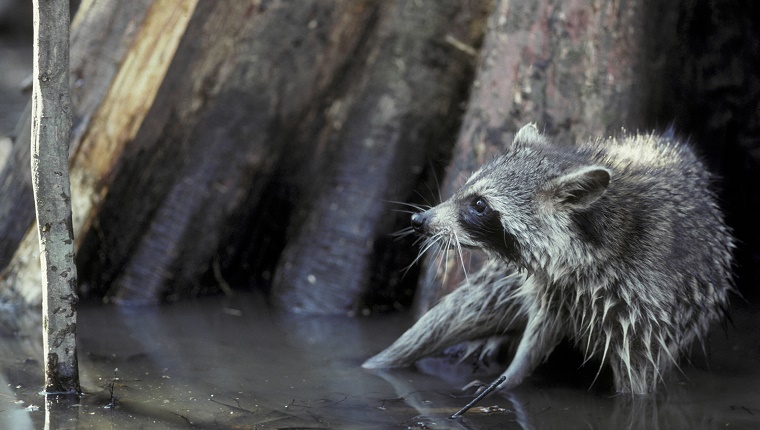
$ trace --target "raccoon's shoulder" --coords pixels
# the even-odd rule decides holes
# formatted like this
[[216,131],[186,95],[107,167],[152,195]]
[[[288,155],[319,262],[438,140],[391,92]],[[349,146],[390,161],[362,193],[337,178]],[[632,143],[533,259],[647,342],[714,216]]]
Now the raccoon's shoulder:
[[705,169],[702,162],[695,152],[694,148],[688,142],[677,139],[672,133],[661,134],[655,133],[638,133],[634,134],[626,134],[616,137],[601,138],[589,140],[579,143],[578,148],[590,154],[594,160],[613,169],[656,175],[660,174],[696,176],[708,179],[709,175]]

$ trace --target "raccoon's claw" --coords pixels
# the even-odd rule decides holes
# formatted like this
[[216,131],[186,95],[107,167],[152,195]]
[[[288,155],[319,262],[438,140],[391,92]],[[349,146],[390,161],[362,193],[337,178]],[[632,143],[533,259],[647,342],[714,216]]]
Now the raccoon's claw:
[[462,391],[466,391],[470,390],[474,388],[475,390],[473,394],[473,395],[478,395],[482,393],[489,385],[488,383],[485,383],[479,380],[474,380],[472,381],[461,388]]

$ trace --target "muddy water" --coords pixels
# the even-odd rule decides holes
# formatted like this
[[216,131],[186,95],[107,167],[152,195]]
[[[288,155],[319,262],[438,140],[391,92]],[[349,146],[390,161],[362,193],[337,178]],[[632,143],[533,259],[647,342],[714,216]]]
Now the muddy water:
[[257,295],[239,294],[232,298],[205,299],[156,308],[124,309],[100,306],[81,306],[79,325],[81,383],[85,395],[74,404],[41,397],[40,342],[35,337],[0,338],[0,429],[29,429],[48,428],[94,429],[109,428],[358,428],[467,429],[706,428],[760,428],[760,312],[749,309],[733,309],[734,327],[729,327],[727,336],[720,328],[710,338],[707,361],[701,351],[668,378],[666,388],[653,397],[614,396],[600,387],[610,381],[600,381],[589,391],[590,377],[576,375],[575,366],[564,366],[562,358],[552,360],[516,391],[491,396],[456,422],[446,418],[472,398],[458,389],[473,378],[467,366],[452,367],[452,362],[429,360],[418,368],[373,374],[359,368],[361,362],[394,340],[411,321],[409,315],[381,316],[368,318],[302,317],[271,312]]

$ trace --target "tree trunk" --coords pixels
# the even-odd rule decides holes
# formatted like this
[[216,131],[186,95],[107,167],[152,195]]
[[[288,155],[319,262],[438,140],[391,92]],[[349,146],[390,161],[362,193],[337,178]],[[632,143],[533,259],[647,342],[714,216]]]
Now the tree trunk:
[[[83,262],[97,278],[96,283],[110,288],[109,296],[118,301],[130,303],[154,302],[166,297],[193,294],[202,287],[201,276],[210,272],[213,261],[225,264],[218,255],[231,247],[236,248],[251,235],[260,238],[263,247],[257,250],[260,255],[278,250],[267,248],[267,243],[277,242],[288,221],[287,197],[269,190],[274,186],[287,191],[290,178],[282,177],[280,162],[301,148],[290,142],[310,105],[318,102],[355,50],[372,15],[372,2],[333,3],[316,1],[291,8],[284,3],[274,3],[266,7],[243,3],[199,2],[149,114],[121,161],[94,228],[83,245],[83,255],[102,255],[108,258]],[[267,208],[256,205],[270,205],[276,223],[259,225],[249,222]],[[261,203],[262,196],[270,196],[275,200]]]
[[[326,152],[313,155],[311,166],[299,175],[299,197],[293,204],[295,211],[286,246],[276,268],[272,294],[274,302],[282,307],[306,313],[351,313],[364,306],[366,293],[373,290],[372,303],[378,303],[383,296],[393,296],[394,286],[400,282],[400,273],[381,269],[394,259],[412,261],[415,252],[407,241],[401,249],[388,233],[409,226],[408,215],[394,216],[394,209],[406,209],[392,202],[413,200],[412,189],[426,171],[427,158],[455,129],[473,58],[446,40],[453,38],[468,47],[478,42],[479,34],[463,32],[453,35],[450,29],[470,27],[480,11],[470,4],[456,0],[431,2],[424,8],[412,1],[381,2],[361,50],[343,76],[347,79],[327,95],[329,106],[317,113],[319,123],[315,132]],[[387,265],[397,271],[402,264]]]
[[46,393],[78,393],[80,389],[78,372],[76,338],[77,271],[74,261],[74,241],[71,217],[71,196],[68,167],[68,152],[71,124],[71,101],[69,87],[69,0],[45,1],[34,0],[34,43],[32,113],[31,172],[38,229],[42,279],[43,338],[45,389]]

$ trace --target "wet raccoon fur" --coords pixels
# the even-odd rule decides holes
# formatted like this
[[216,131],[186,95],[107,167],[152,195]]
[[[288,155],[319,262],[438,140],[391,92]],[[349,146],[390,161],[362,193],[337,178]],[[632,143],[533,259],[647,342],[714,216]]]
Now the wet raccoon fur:
[[571,339],[587,358],[595,358],[611,367],[617,392],[651,393],[694,339],[702,341],[712,323],[724,316],[732,286],[731,272],[733,240],[711,188],[713,179],[689,146],[678,142],[671,136],[637,135],[589,141],[573,147],[554,146],[531,124],[519,130],[508,152],[480,168],[451,199],[411,217],[412,228],[426,238],[421,253],[435,245],[482,249],[492,258],[486,265],[426,313],[390,347],[363,363],[364,368],[402,367],[463,341],[493,339],[518,329],[522,334],[500,390],[518,386],[551,352],[563,338]]

